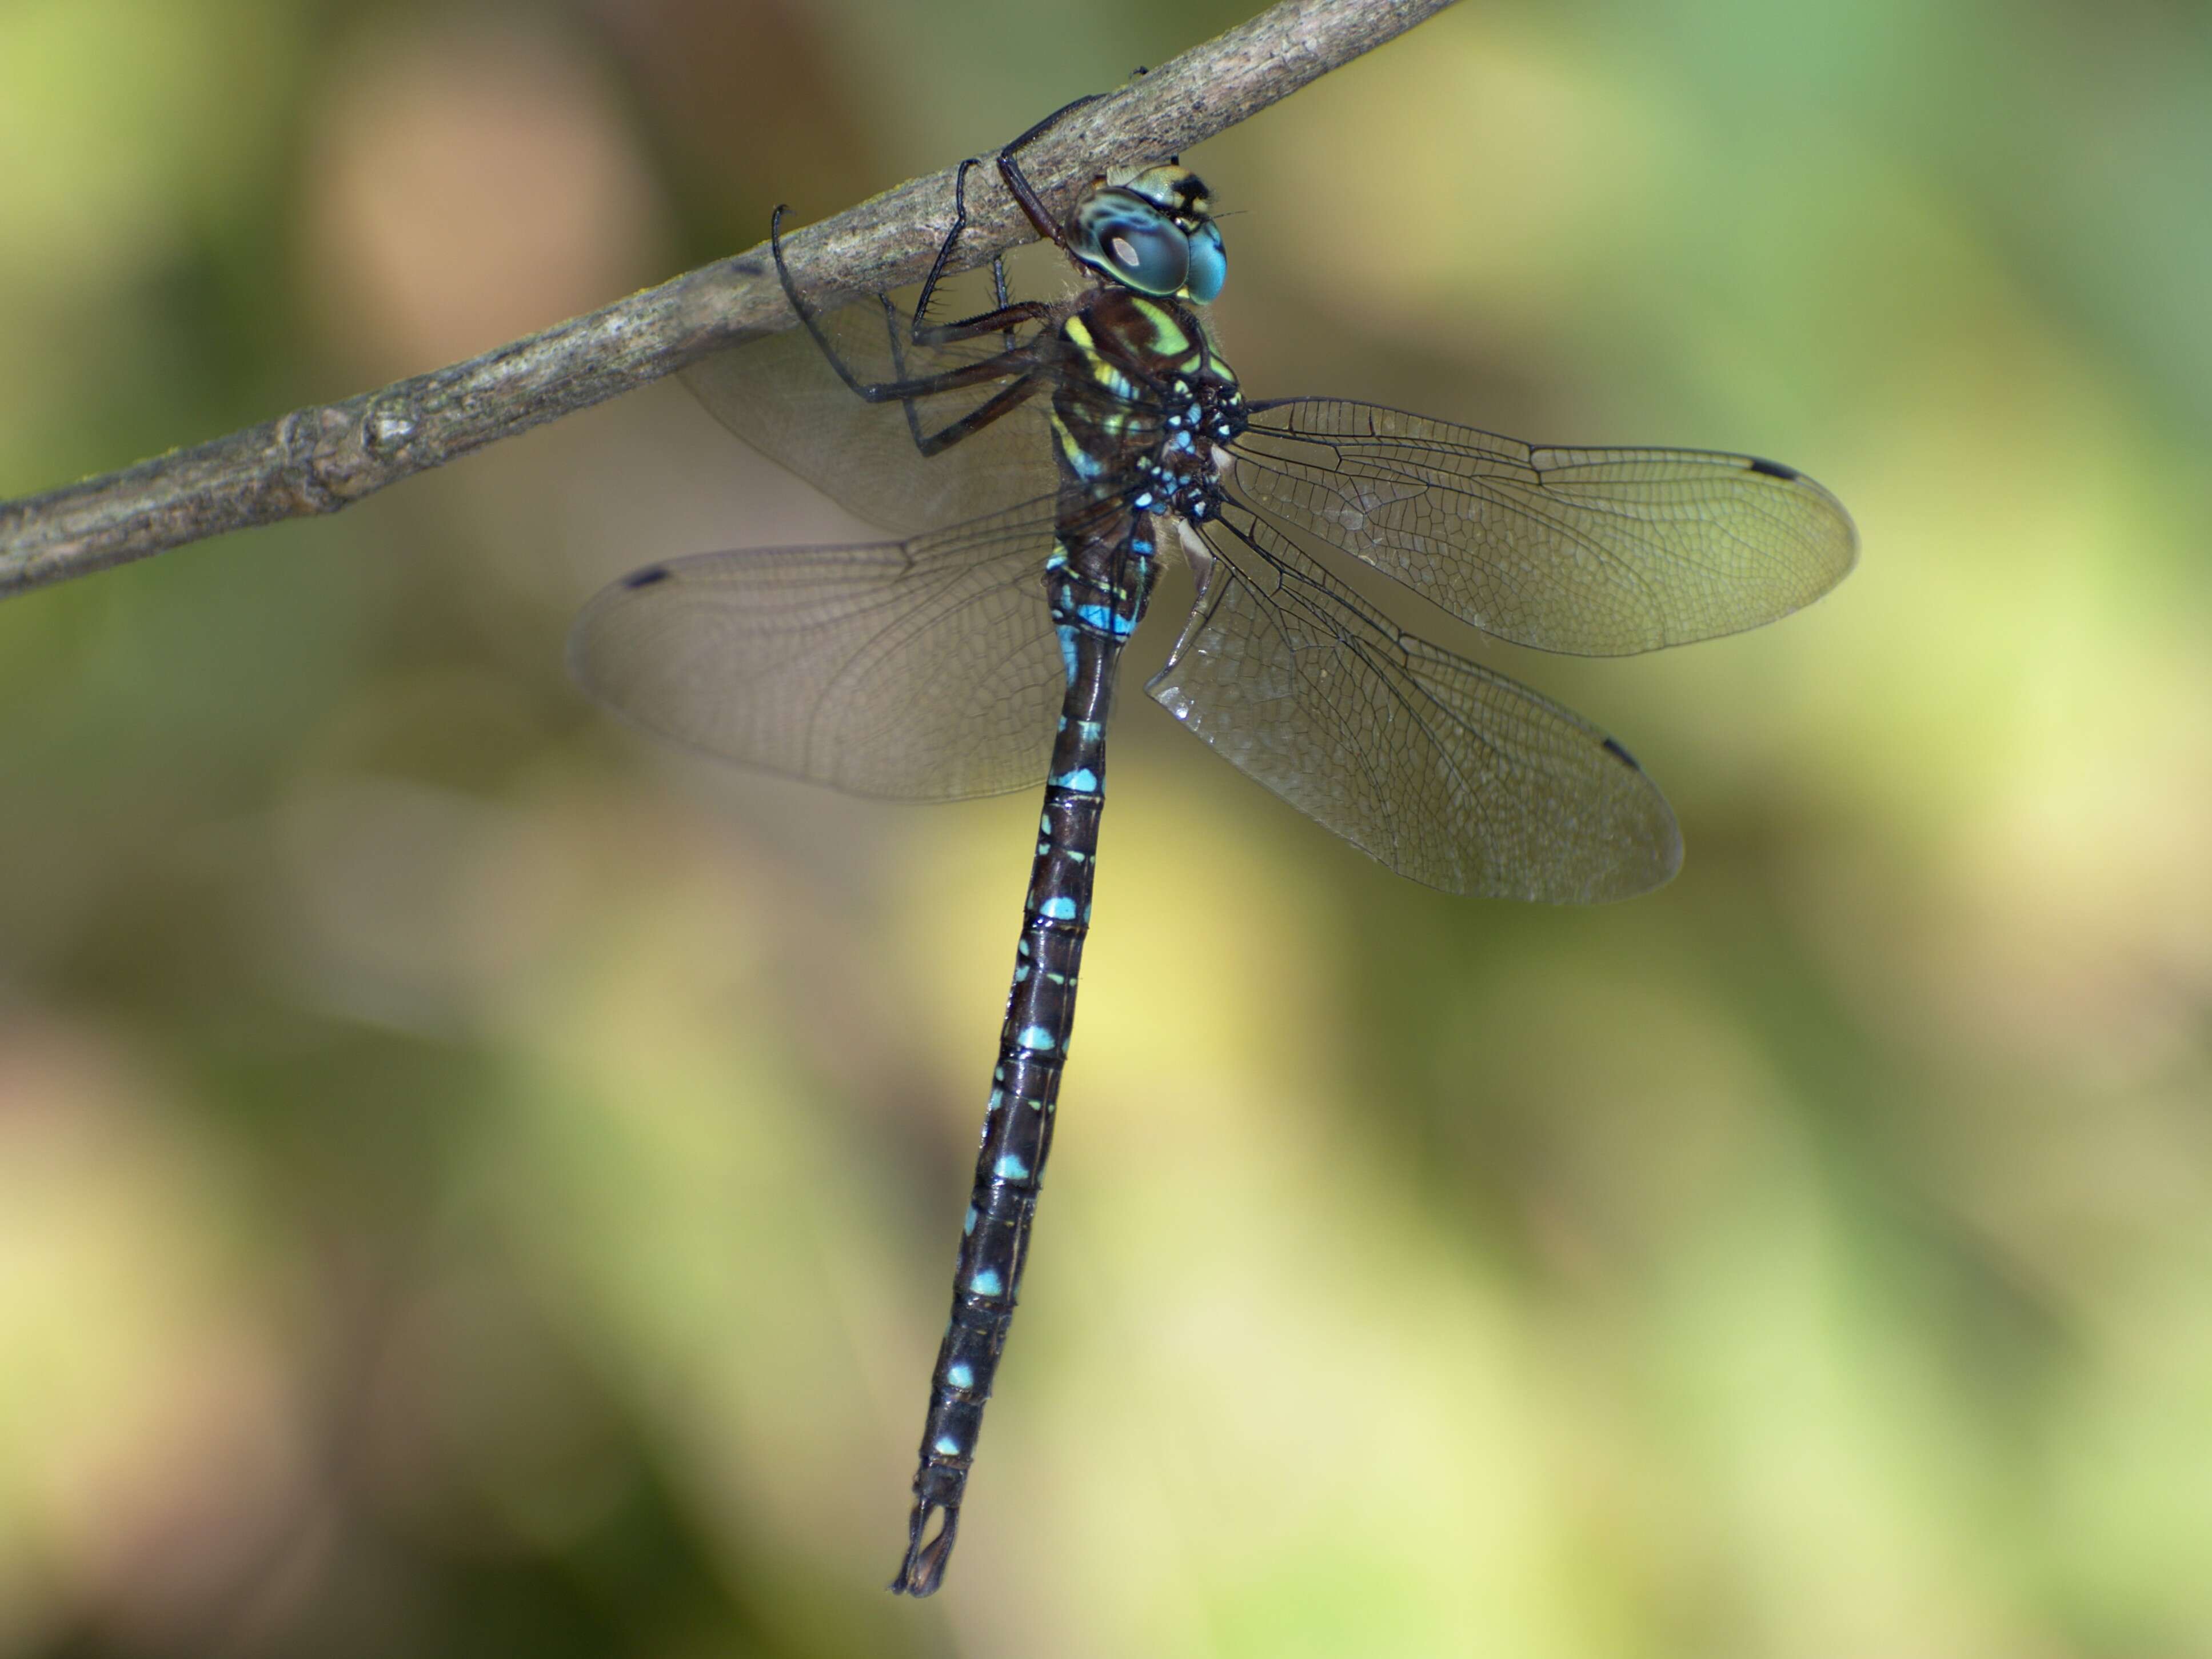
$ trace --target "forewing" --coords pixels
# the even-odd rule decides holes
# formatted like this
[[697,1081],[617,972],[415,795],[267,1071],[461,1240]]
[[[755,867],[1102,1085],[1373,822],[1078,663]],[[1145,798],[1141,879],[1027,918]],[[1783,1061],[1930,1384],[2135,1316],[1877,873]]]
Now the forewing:
[[[903,536],[943,529],[1051,492],[1057,478],[1046,416],[1048,397],[1033,398],[933,458],[921,456],[902,403],[868,403],[840,380],[806,330],[795,328],[747,342],[700,361],[680,373],[686,386],[725,427],[863,519]],[[1004,336],[927,350],[904,343],[908,313],[872,298],[827,315],[822,326],[857,376],[872,383],[941,373],[1004,351]],[[936,431],[988,401],[997,386],[987,384],[915,399],[915,414],[924,433]]]
[[1857,539],[1849,515],[1821,486],[1789,468],[1744,455],[1674,449],[1546,447],[1379,406],[1334,399],[1297,399],[1254,406],[1251,428],[1234,443],[1233,493],[1259,510],[1343,549],[1472,625],[1514,643],[1579,655],[1626,654],[1726,635],[1775,620],[1826,592],[1853,567]]
[[1042,501],[900,544],[714,552],[644,568],[600,592],[578,617],[568,647],[572,674],[598,702],[646,730],[700,751],[860,794],[915,800],[949,800],[1000,793],[1043,780],[1065,679],[1041,574],[1053,541],[1052,502]]
[[1234,508],[1206,532],[1214,557],[1170,662],[1146,689],[1182,724],[1256,781],[1396,872],[1447,892],[1556,902],[1592,902],[1625,897],[1664,883],[1680,865],[1680,833],[1662,795],[1626,751],[1579,717],[1507,678],[1395,629],[1285,539]]

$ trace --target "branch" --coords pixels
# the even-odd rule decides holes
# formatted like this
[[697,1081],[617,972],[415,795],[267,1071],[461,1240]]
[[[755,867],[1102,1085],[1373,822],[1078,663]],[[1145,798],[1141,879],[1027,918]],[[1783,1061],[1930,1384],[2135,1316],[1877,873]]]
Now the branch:
[[[35,497],[0,504],[0,598],[70,579],[230,531],[338,510],[392,483],[675,372],[707,354],[794,323],[763,245],[468,361],[337,403],[300,409],[266,423]],[[1189,149],[1442,9],[1451,0],[1284,0],[1267,12],[1071,114],[1024,154],[1024,169],[1057,210],[1109,164],[1156,161]],[[823,308],[921,280],[951,219],[953,168],[903,185],[787,239],[787,257],[801,292]],[[973,191],[964,266],[981,264],[1033,234],[993,173],[983,170]]]

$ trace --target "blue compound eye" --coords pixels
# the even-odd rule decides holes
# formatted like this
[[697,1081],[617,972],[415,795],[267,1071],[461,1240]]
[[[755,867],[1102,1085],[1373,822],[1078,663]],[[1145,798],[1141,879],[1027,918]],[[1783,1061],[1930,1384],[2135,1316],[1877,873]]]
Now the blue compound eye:
[[1190,269],[1190,246],[1182,232],[1148,203],[1125,190],[1103,193],[1079,213],[1076,251],[1086,261],[1126,285],[1146,295],[1165,295],[1183,288]]
[[1144,293],[1155,295],[1170,294],[1182,287],[1189,268],[1189,248],[1187,240],[1172,225],[1163,222],[1148,225],[1124,223],[1106,228],[1101,238],[1101,250],[1109,266],[1123,282]]
[[1225,249],[1218,228],[1209,221],[1188,238],[1188,271],[1186,286],[1190,299],[1200,304],[1208,304],[1217,297],[1224,284],[1226,271]]

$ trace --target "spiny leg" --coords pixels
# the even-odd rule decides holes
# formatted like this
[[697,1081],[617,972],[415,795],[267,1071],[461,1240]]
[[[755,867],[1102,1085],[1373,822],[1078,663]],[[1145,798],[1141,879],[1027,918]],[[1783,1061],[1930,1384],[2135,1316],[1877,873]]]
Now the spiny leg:
[[[1096,100],[1105,94],[1090,94],[1075,100],[1051,114],[1000,149],[995,161],[1007,189],[1040,235],[1066,250],[1066,230],[1060,222],[1053,216],[1040,194],[1030,181],[1016,158],[1018,154],[1070,112]],[[1140,67],[1136,73],[1141,76],[1149,71]],[[1171,163],[1180,158],[1170,156]]]
[[1018,153],[1030,145],[1072,112],[1097,100],[1106,94],[1094,94],[1081,96],[1045,117],[1000,149],[996,158],[997,166],[1009,191],[1041,238],[1053,241],[1058,247],[1066,248],[1065,230],[1049,211],[1013,158]]
[[[934,375],[882,382],[864,381],[850,369],[824,333],[815,311],[800,295],[784,255],[781,240],[781,219],[787,209],[780,204],[771,216],[771,252],[788,304],[843,383],[856,395],[872,404],[927,396],[1018,374],[1036,366],[1034,357],[1024,349],[1006,352]],[[1048,314],[1050,308],[1039,302],[1026,302],[1009,307],[1007,314],[990,313],[961,325],[964,337],[986,333],[1030,319],[1033,309]]]
[[[1032,374],[933,435],[923,433],[916,398],[901,398],[913,443],[922,456],[932,457],[995,420],[1042,387],[1042,379]],[[974,319],[941,326],[927,325],[925,314],[944,269],[965,228],[964,181],[969,169],[979,163],[975,157],[963,161],[955,178],[955,223],[942,243],[916,301],[908,336],[918,344],[933,345],[972,336]],[[1035,320],[1025,313],[1048,314],[1048,307],[1031,305],[1016,307],[1011,304],[1003,257],[991,260],[996,308],[986,317],[1003,323],[1001,356],[1009,356],[1020,349],[1015,326],[1019,320]],[[896,380],[908,379],[896,312],[887,296],[881,296],[888,341]]]
[[[1038,350],[1020,344],[982,360],[933,375],[881,382],[864,382],[848,366],[823,331],[813,311],[799,293],[782,252],[780,228],[785,208],[780,204],[772,215],[770,249],[791,308],[839,378],[854,394],[870,403],[902,402],[915,442],[925,455],[932,455],[989,424],[1034,393],[1041,377],[1049,360]],[[915,399],[1012,377],[1020,378],[987,404],[933,434],[923,434],[913,406]],[[1050,309],[1026,301],[957,326],[969,334],[980,334],[1032,319],[1032,311]]]
[[969,222],[964,199],[964,181],[969,169],[981,164],[979,158],[964,158],[956,173],[954,223],[942,241],[916,300],[909,331],[915,344],[934,346],[978,337],[996,328],[1003,331],[1007,350],[1014,347],[1013,327],[1021,321],[1046,322],[1052,308],[1041,302],[1012,303],[1010,299],[1002,257],[993,258],[995,309],[949,324],[932,325],[925,319],[929,304]]
[[1008,385],[974,410],[932,434],[921,433],[912,402],[903,404],[916,447],[925,458],[933,457],[1001,417],[1024,401],[1051,386],[1052,378],[1041,371],[1033,372]]
[[[964,158],[956,173],[954,222],[939,246],[916,301],[908,331],[911,343],[928,348],[954,343],[997,331],[1002,335],[1002,350],[991,358],[934,375],[908,378],[893,309],[887,297],[882,299],[896,378],[888,382],[863,382],[832,346],[813,312],[799,294],[781,247],[781,220],[787,209],[779,204],[771,216],[771,251],[788,303],[842,381],[855,394],[870,402],[900,401],[917,450],[930,456],[983,428],[1033,394],[1036,387],[1003,393],[933,434],[924,434],[915,404],[920,398],[1011,375],[1032,374],[1044,367],[1033,345],[1025,348],[1016,338],[1018,326],[1050,323],[1054,308],[1042,301],[1011,301],[1002,258],[993,258],[995,309],[946,325],[928,324],[927,310],[967,227],[965,177],[980,159]],[[1065,235],[1012,158],[1068,114],[1101,98],[1094,93],[1073,100],[1035,124],[1000,151],[996,161],[1009,189],[1040,236],[1065,249]]]
[[[927,312],[969,222],[964,192],[967,174],[981,161],[964,158],[956,173],[953,224],[941,240],[916,301],[908,331],[910,343],[927,348],[951,344],[998,331],[1002,336],[1002,350],[991,359],[933,376],[908,378],[894,310],[886,295],[882,299],[896,378],[889,382],[866,383],[855,375],[831,345],[811,308],[800,299],[781,250],[780,204],[771,216],[771,247],[780,279],[793,309],[847,387],[870,402],[901,401],[916,449],[929,456],[990,423],[1029,397],[1036,388],[998,397],[933,435],[923,433],[915,404],[919,398],[1042,366],[1025,357],[1015,331],[1020,325],[1049,324],[1054,309],[1042,301],[1011,301],[1002,257],[992,259],[995,305],[993,310],[948,324],[928,324]],[[1095,93],[1073,100],[1036,123],[999,152],[998,165],[1014,198],[1040,236],[1065,249],[1065,237],[1012,157],[1069,113],[1102,97]]]
[[[1048,321],[1051,307],[1038,302],[1011,303],[1002,257],[992,259],[996,309],[945,325],[927,323],[927,311],[969,222],[964,195],[966,177],[970,169],[981,164],[980,158],[964,158],[956,173],[954,222],[941,243],[917,298],[909,331],[914,343],[927,346],[949,343],[999,328],[1005,331],[1006,349],[1014,349],[1013,325],[1021,321]],[[1063,232],[1044,210],[1036,193],[1009,158],[1037,138],[1069,113],[1097,100],[1103,94],[1092,94],[1078,98],[1039,121],[999,151],[998,163],[1018,203],[1041,237],[1065,247]]]

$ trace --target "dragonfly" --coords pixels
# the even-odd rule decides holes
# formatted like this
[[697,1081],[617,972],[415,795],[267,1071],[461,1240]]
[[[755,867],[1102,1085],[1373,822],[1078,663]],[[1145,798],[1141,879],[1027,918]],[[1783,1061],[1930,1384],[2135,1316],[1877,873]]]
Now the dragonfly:
[[1246,399],[1207,317],[1228,269],[1207,187],[1178,161],[1100,173],[1063,217],[1050,212],[1018,157],[1063,110],[995,153],[996,172],[1041,240],[1064,254],[1071,290],[1053,298],[1012,298],[1004,258],[992,261],[990,304],[958,321],[930,321],[933,302],[966,228],[969,161],[957,172],[953,222],[909,315],[884,295],[817,316],[790,276],[776,210],[770,248],[799,329],[721,352],[684,372],[692,391],[728,428],[894,538],[868,545],[719,551],[647,565],[601,591],[574,624],[569,664],[580,685],[616,714],[676,744],[861,796],[945,802],[1042,786],[1042,806],[945,1328],[933,1371],[897,1593],[927,1596],[941,1584],[1025,1263],[1066,1059],[1092,895],[1116,667],[1170,559],[1188,564],[1196,597],[1148,694],[1184,728],[1279,797],[1397,872],[1448,893],[1563,903],[1616,901],[1668,881],[1682,857],[1678,824],[1660,791],[1620,742],[1536,690],[1409,632],[1346,578],[1360,567],[1487,635],[1550,652],[1608,657],[1701,641],[1769,623],[1825,594],[1855,563],[1856,532],[1837,500],[1799,471],[1753,456],[1681,449],[1543,446],[1344,398]]

